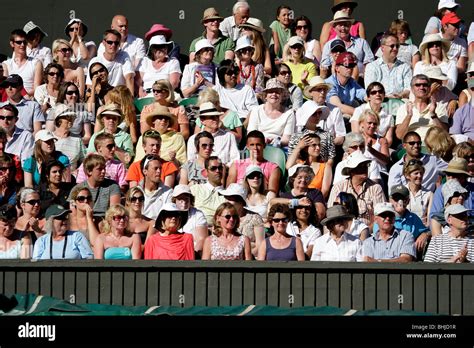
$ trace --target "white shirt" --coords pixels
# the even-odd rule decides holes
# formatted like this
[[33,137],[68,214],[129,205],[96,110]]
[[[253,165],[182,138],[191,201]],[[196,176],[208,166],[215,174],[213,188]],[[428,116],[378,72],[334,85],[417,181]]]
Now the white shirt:
[[356,237],[346,233],[343,234],[338,245],[330,233],[326,233],[315,241],[313,248],[313,252],[311,257],[311,261],[344,261],[349,262],[362,261],[362,242]]
[[30,47],[27,47],[27,56],[40,61],[42,62],[44,68],[49,64],[52,62],[52,55],[51,50],[49,47],[45,47],[40,45],[32,50]]
[[[89,69],[93,63],[98,62],[102,63],[107,69],[109,74],[108,80],[109,84],[115,87],[119,85],[126,85],[125,76],[130,74],[134,75],[134,70],[130,59],[127,53],[122,51],[118,51],[114,61],[108,61],[102,53],[90,60],[88,68]],[[92,83],[90,76],[88,74],[86,84],[91,85]]]
[[286,135],[291,136],[295,131],[295,126],[296,120],[294,110],[290,109],[282,113],[278,118],[274,119],[268,117],[265,112],[264,107],[265,103],[255,108],[250,112],[250,117],[247,129],[247,133],[253,130],[257,130],[263,133],[267,139],[274,139]]
[[[135,36],[136,35],[128,34],[127,39],[121,46],[119,52],[123,51],[127,53],[132,63],[134,69],[140,62],[139,60],[137,63],[137,65],[135,65],[137,59],[140,60],[146,55],[146,51],[145,47],[144,40]],[[97,55],[103,55],[105,48],[102,41],[99,47]]]
[[178,60],[173,58],[168,60],[160,69],[155,69],[152,64],[152,61],[148,57],[144,57],[141,61],[137,68],[138,72],[143,73],[143,88],[146,90],[151,89],[155,81],[162,79],[169,80],[170,74],[175,73],[181,74],[180,64]]
[[286,231],[289,235],[296,237],[300,237],[303,245],[304,252],[307,252],[308,247],[312,246],[315,242],[322,234],[320,230],[314,226],[310,225],[304,230],[301,232],[296,224],[296,221],[292,221],[291,223],[288,223]]
[[[213,150],[211,154],[213,156],[218,156],[221,161],[225,164],[229,166],[236,160],[240,159],[240,155],[234,133],[220,129],[219,128],[217,132],[213,134],[214,140],[214,145]],[[194,140],[197,134],[193,134],[188,140],[187,153],[187,157],[189,161],[195,160],[197,155],[197,151],[195,147]]]
[[230,16],[228,17],[227,17],[220,23],[219,28],[223,35],[228,37],[232,39],[233,41],[237,41],[240,37],[241,36],[241,32],[240,28],[236,25],[234,16]]
[[143,210],[143,215],[151,219],[156,220],[158,214],[162,207],[166,203],[171,202],[171,197],[174,190],[160,183],[157,190],[150,192],[143,187],[142,188],[144,192],[144,196],[145,198]]
[[[389,128],[393,126],[393,118],[391,114],[387,114],[387,112],[382,108],[380,112],[378,114],[380,118],[380,124],[378,128],[377,134],[381,136],[381,137],[385,137],[386,134]],[[370,110],[370,106],[369,103],[365,103],[354,109],[353,115],[350,119],[350,122],[359,122],[360,117],[364,111],[369,110]]]
[[191,207],[188,211],[188,218],[185,225],[178,231],[191,234],[193,234],[194,238],[194,244],[196,244],[196,236],[194,235],[196,231],[197,227],[205,226],[207,228],[208,224],[206,218],[204,214],[201,210]]
[[52,107],[55,107],[56,103],[56,97],[49,95],[47,90],[47,86],[46,84],[42,84],[36,88],[34,93],[34,97],[38,104],[43,105],[47,103]]
[[369,226],[362,221],[362,220],[357,218],[353,218],[350,229],[346,232],[349,234],[355,237],[360,238],[360,235],[364,229],[369,229]]
[[239,114],[239,118],[247,118],[248,115],[253,108],[258,105],[258,101],[255,93],[253,89],[248,85],[237,84],[235,88],[229,89],[224,88],[221,84],[217,81],[213,88],[218,92],[221,106],[236,112]]
[[[444,61],[438,65],[441,70],[448,78],[448,82],[446,86],[448,89],[452,90],[455,86],[457,82],[458,75],[458,71],[456,65],[456,60],[450,59],[448,62]],[[415,64],[414,71],[413,75],[421,74],[425,74],[426,69],[433,65],[427,65],[422,61],[420,61]]]
[[337,107],[330,104],[326,105],[331,109],[332,108],[328,117],[326,120],[322,120],[321,119],[317,126],[333,135],[333,137],[337,137],[344,136],[347,134],[341,110]]
[[[348,178],[350,176],[342,175],[342,168],[344,168],[345,164],[345,159],[344,159],[336,165],[333,182],[333,186],[334,185]],[[369,179],[374,180],[378,180],[381,178],[380,173],[380,167],[372,164],[369,167]]]
[[[460,57],[468,57],[467,46],[467,41],[464,39],[457,36],[451,41],[451,45],[447,55],[449,59],[453,59],[457,61]],[[442,33],[439,33],[440,37],[443,38]]]

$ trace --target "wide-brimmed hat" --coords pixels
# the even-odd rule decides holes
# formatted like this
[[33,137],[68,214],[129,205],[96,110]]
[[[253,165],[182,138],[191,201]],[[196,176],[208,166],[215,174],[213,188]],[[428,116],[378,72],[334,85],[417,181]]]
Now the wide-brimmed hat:
[[62,103],[58,103],[54,108],[52,111],[53,113],[54,120],[55,120],[61,117],[72,117],[76,119],[77,115],[75,111],[71,109],[71,107],[67,105]]
[[156,35],[152,37],[149,43],[149,47],[147,53],[147,55],[149,55],[151,47],[154,45],[161,45],[166,46],[168,47],[168,51],[171,51],[173,43],[173,41],[167,41],[166,37],[163,35]]
[[334,0],[333,6],[332,6],[331,10],[334,14],[340,6],[340,5],[344,4],[348,5],[353,9],[357,7],[358,5],[358,3],[354,1],[350,0]]
[[353,215],[349,213],[345,207],[341,205],[335,205],[327,209],[326,214],[326,218],[321,221],[322,226],[326,226],[329,222],[336,220],[343,219],[353,219],[354,217]]
[[307,100],[296,112],[296,127],[305,127],[310,117],[319,110],[321,111],[321,115],[320,120],[325,120],[328,118],[330,111],[328,107],[323,105],[319,105],[312,100]]
[[199,116],[221,116],[223,113],[217,109],[215,105],[211,102],[203,102],[199,107]]
[[159,212],[154,225],[155,229],[160,230],[161,230],[162,222],[164,218],[165,213],[171,213],[169,212],[175,213],[179,215],[181,219],[181,224],[180,228],[181,228],[186,224],[188,217],[188,212],[183,210],[178,209],[174,203],[165,203]]
[[468,165],[467,161],[463,158],[455,157],[449,162],[447,167],[444,171],[445,174],[452,173],[465,174],[469,176],[471,176],[471,175],[468,171]]
[[120,107],[118,104],[110,103],[112,104],[107,104],[101,107],[97,116],[98,120],[103,123],[103,117],[106,115],[116,116],[118,119],[118,124],[120,124],[123,120],[123,115]]
[[288,41],[288,47],[292,47],[296,45],[299,45],[305,47],[304,45],[305,43],[303,39],[299,36],[292,36]]
[[438,4],[438,10],[443,9],[441,8],[446,8],[451,9],[455,7],[461,7],[461,5],[457,3],[453,0],[440,0]]
[[459,182],[458,180],[454,179],[450,179],[443,185],[441,191],[443,196],[444,202],[444,206],[447,206],[446,205],[456,192],[457,193],[464,194],[468,192]]
[[347,13],[343,11],[337,11],[334,15],[333,20],[329,22],[332,25],[336,23],[343,22],[348,22],[353,23],[354,21],[355,20],[351,17],[349,17]]
[[200,39],[202,40],[197,41],[195,45],[195,53],[197,53],[201,50],[205,48],[210,48],[215,49],[214,47],[209,40],[205,39]]
[[470,210],[460,204],[455,204],[447,206],[444,213],[445,219],[447,221],[450,215],[455,215],[460,214],[465,212],[469,212]]
[[149,41],[153,36],[158,35],[164,35],[168,41],[171,38],[173,33],[171,29],[167,27],[162,24],[153,24],[151,28],[144,34],[145,39]]
[[368,163],[372,160],[366,157],[365,157],[361,151],[355,151],[347,157],[343,163],[343,167],[341,171],[341,174],[346,176],[350,175],[350,171],[354,169],[358,166],[363,163]]
[[240,197],[245,203],[247,196],[247,190],[241,185],[237,183],[231,183],[227,188],[227,189],[220,191],[219,194],[225,197],[236,196]]
[[52,204],[54,205],[49,206],[45,213],[45,217],[46,219],[59,217],[65,214],[67,214],[71,213],[71,210],[69,210],[62,206],[57,204]]
[[239,25],[239,28],[247,28],[258,31],[262,33],[263,33],[266,31],[263,26],[263,22],[259,19],[251,17],[246,21],[246,22]]
[[215,8],[211,7],[212,8],[208,8],[204,11],[202,20],[201,21],[202,25],[207,20],[213,19],[217,19],[221,21],[224,19],[224,18],[220,16],[218,12]]
[[293,177],[297,172],[300,168],[310,168],[312,171],[312,168],[308,165],[301,164],[299,163],[289,168],[288,173],[288,177]]
[[245,173],[245,177],[247,177],[251,174],[257,172],[263,175],[263,172],[259,165],[249,165],[246,169]]
[[443,80],[441,81],[448,80],[448,79],[447,75],[444,74],[439,66],[430,66],[425,69],[424,73],[428,78],[436,80]]
[[47,37],[48,36],[46,32],[44,32],[41,28],[32,21],[30,21],[24,25],[23,29],[26,34],[28,34],[32,31],[36,29],[37,30],[41,33],[43,37]]
[[72,24],[77,23],[82,24],[83,32],[83,36],[86,36],[88,29],[87,25],[82,22],[82,20],[78,18],[72,18],[67,24],[65,28],[65,32],[66,36],[70,37],[69,30],[69,28]]
[[40,140],[46,142],[52,139],[55,140],[57,140],[53,133],[51,131],[45,129],[38,131],[35,135],[35,143]]
[[448,52],[450,48],[450,44],[451,45],[449,41],[443,38],[438,34],[429,34],[424,36],[422,43],[420,45],[419,50],[422,55],[423,55],[429,43],[436,42],[441,42],[443,50],[445,50],[445,52]]
[[145,122],[151,127],[153,127],[154,119],[158,116],[165,116],[169,118],[170,122],[169,127],[173,127],[173,126],[176,122],[176,117],[169,111],[168,107],[155,103],[152,107],[147,113],[145,117]]
[[382,214],[385,212],[389,212],[393,214],[394,215],[396,215],[396,212],[392,204],[387,202],[380,202],[382,203],[377,203],[374,208],[374,215],[377,216]]
[[192,196],[194,196],[193,195],[188,185],[178,184],[180,185],[176,185],[173,190],[172,197],[175,198],[181,195],[182,194],[188,194]]
[[308,81],[308,85],[304,87],[304,96],[309,99],[312,99],[311,92],[314,88],[320,87],[324,87],[328,90],[332,88],[333,86],[332,84],[328,83],[322,78],[319,76],[314,76]]
[[242,49],[250,47],[250,48],[254,48],[254,46],[252,43],[251,39],[247,36],[243,35],[237,41],[235,50],[236,52]]
[[287,89],[283,83],[275,78],[272,78],[267,81],[264,91],[263,89],[263,93],[267,93],[270,91],[276,90],[280,90],[280,92],[284,94],[288,93],[287,90]]

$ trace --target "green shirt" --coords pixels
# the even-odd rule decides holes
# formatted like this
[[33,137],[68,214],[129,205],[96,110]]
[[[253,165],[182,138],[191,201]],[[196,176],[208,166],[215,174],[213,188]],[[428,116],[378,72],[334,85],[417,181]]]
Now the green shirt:
[[[242,127],[242,123],[237,112],[230,110],[224,118],[222,122],[224,127],[230,130],[233,130],[239,127]],[[202,129],[204,128],[199,118],[197,118],[196,121],[196,126],[197,126]]]
[[[291,32],[290,28],[284,28],[282,24],[276,20],[271,23],[269,27],[272,29],[272,32],[276,32],[278,35],[280,48],[278,53],[277,55],[280,59],[283,55],[283,49],[286,44],[290,38],[291,36]],[[273,40],[273,36],[270,43],[270,45],[274,44]]]
[[[117,147],[123,150],[133,157],[134,155],[134,149],[130,134],[129,134],[118,128],[118,131],[114,135],[114,140]],[[104,133],[104,128],[98,132],[93,134],[89,142],[89,145],[87,151],[89,153],[93,153],[97,151],[94,145],[95,138],[100,134]]]
[[[234,51],[235,47],[235,43],[232,39],[225,36],[219,31],[219,36],[217,40],[214,44],[215,51],[214,56],[213,62],[218,65],[219,65],[221,61],[225,59],[225,51]],[[189,49],[190,53],[195,51],[195,46],[196,42],[207,37],[205,37],[206,32],[203,32],[203,35],[193,40],[191,44]]]

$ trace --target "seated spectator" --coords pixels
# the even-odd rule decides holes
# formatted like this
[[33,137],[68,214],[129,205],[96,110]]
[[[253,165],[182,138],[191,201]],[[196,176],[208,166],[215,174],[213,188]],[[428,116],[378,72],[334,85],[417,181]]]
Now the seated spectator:
[[55,126],[52,132],[56,139],[55,148],[60,152],[67,156],[69,160],[71,173],[75,174],[79,165],[83,162],[86,151],[83,141],[80,135],[75,135],[71,133],[71,130],[77,115],[70,107],[64,104],[59,104],[52,112],[54,115],[54,122]]
[[385,97],[385,88],[380,82],[373,82],[366,88],[368,102],[361,105],[354,110],[354,115],[350,118],[351,130],[353,132],[359,132],[359,120],[362,113],[367,110],[371,110],[377,114],[380,120],[377,131],[378,135],[386,140],[390,148],[393,142],[393,130],[394,132],[393,116],[390,111],[390,109],[386,109],[383,104]]
[[380,185],[369,179],[368,174],[368,170],[371,160],[364,156],[361,151],[356,151],[349,156],[344,163],[341,174],[350,176],[346,179],[339,182],[333,186],[327,203],[330,208],[333,205],[336,198],[340,192],[352,193],[356,197],[360,213],[361,220],[371,228],[374,221],[374,206],[378,203],[382,203],[386,201],[382,188]]
[[91,80],[91,86],[86,90],[86,94],[84,99],[87,104],[87,111],[95,115],[95,114],[99,107],[106,104],[104,99],[106,94],[114,87],[109,84],[108,80],[109,76],[109,72],[106,66],[100,62],[91,63],[88,69],[89,74],[88,75]]
[[97,151],[95,144],[95,138],[100,134],[110,134],[114,136],[115,146],[116,144],[115,154],[121,162],[127,165],[134,155],[134,149],[132,140],[130,135],[117,126],[123,121],[123,115],[119,105],[115,104],[109,104],[100,109],[97,117],[97,121],[103,124],[104,128],[100,131],[93,134],[89,142],[87,153],[93,153]]
[[57,39],[53,41],[52,48],[53,62],[63,67],[64,72],[63,79],[67,82],[73,82],[78,86],[81,98],[84,94],[85,89],[85,76],[84,69],[76,63],[72,61],[73,48],[69,42],[63,39]]
[[178,185],[174,187],[171,200],[176,206],[180,210],[188,212],[188,217],[186,223],[181,227],[181,232],[189,233],[193,235],[194,248],[195,252],[201,255],[203,248],[204,241],[208,235],[208,225],[204,214],[201,210],[194,208],[194,197],[188,185]]
[[200,210],[205,214],[208,225],[212,225],[214,213],[221,203],[225,202],[225,198],[218,193],[223,190],[224,166],[221,161],[217,156],[210,156],[204,163],[204,169],[203,176],[207,178],[207,182],[200,184],[195,184],[190,187],[192,193],[195,198],[195,207]]
[[107,211],[102,226],[102,231],[95,240],[94,249],[94,259],[117,260],[141,259],[141,241],[139,235],[130,231],[128,227],[129,225],[129,214],[125,207],[119,204],[110,207]]
[[91,58],[95,57],[97,53],[97,49],[96,44],[92,41],[88,41],[84,40],[85,36],[87,35],[88,29],[87,25],[80,19],[76,17],[69,20],[64,30],[65,33],[73,50],[71,57],[72,62],[77,63],[84,69],[85,76],[87,75],[88,69],[87,71],[88,64]]
[[313,61],[316,66],[320,66],[321,56],[322,55],[320,42],[312,37],[312,24],[309,18],[303,15],[298,17],[294,19],[293,34],[303,39],[304,45],[305,57]]
[[363,260],[366,262],[394,262],[405,263],[413,261],[416,256],[415,245],[413,235],[409,232],[396,228],[394,224],[396,213],[391,203],[377,203],[375,206],[375,221],[379,227],[379,231],[365,240],[363,244]]
[[287,226],[286,233],[291,236],[297,237],[301,240],[306,261],[311,258],[315,241],[322,235],[321,231],[315,226],[317,223],[316,211],[313,205],[309,204],[307,205],[302,205],[294,207],[291,212],[292,218]]
[[311,59],[305,57],[305,41],[299,36],[294,36],[289,39],[286,50],[288,50],[286,53],[287,60],[285,62],[291,70],[293,78],[291,82],[297,85],[302,91],[308,84],[308,80],[317,75],[318,71],[317,67]]
[[16,205],[16,196],[17,190],[20,186],[18,184],[15,179],[15,162],[12,156],[4,152],[0,157],[0,205],[4,205],[7,204],[12,205]]
[[187,212],[179,210],[174,203],[166,203],[161,209],[156,219],[155,226],[156,233],[148,237],[145,245],[144,256],[144,260],[195,260],[192,234],[179,232],[180,228],[186,224],[187,218]]
[[330,231],[314,241],[311,258],[311,261],[344,261],[349,262],[362,261],[362,241],[356,236],[346,232],[348,230],[348,226],[354,217],[343,206],[337,205],[327,209],[327,217],[320,222]]
[[410,84],[412,77],[412,72],[411,65],[405,63],[397,58],[400,46],[397,35],[388,33],[384,35],[381,40],[381,57],[370,63],[366,67],[364,79],[365,84],[369,85],[373,82],[380,82],[386,89],[388,98],[395,98],[400,99],[408,97],[410,92]]
[[32,244],[29,234],[26,234],[14,229],[15,224],[17,217],[17,212],[14,205],[2,205],[0,208],[0,259],[27,259],[31,258]]
[[162,79],[168,80],[174,91],[179,85],[181,74],[181,70],[179,62],[177,59],[169,57],[169,53],[172,51],[173,45],[173,41],[167,41],[164,35],[155,35],[150,40],[147,56],[141,59],[140,63],[137,67],[139,74],[136,82],[139,87],[138,93],[139,97],[153,96],[152,86],[155,81]]
[[415,164],[421,164],[425,169],[423,177],[422,186],[433,193],[436,187],[436,183],[441,173],[447,166],[446,162],[432,155],[421,153],[421,147],[422,143],[420,135],[416,132],[410,130],[403,138],[402,143],[403,149],[406,149],[406,154],[390,168],[389,174],[388,187],[390,187],[401,184],[406,185],[407,181],[403,174],[403,166],[408,163],[408,165]]
[[256,18],[251,17],[244,23],[240,24],[239,28],[240,28],[242,35],[248,36],[251,40],[255,48],[254,54],[252,58],[255,62],[264,65],[264,70],[266,75],[271,75],[272,71],[272,66],[269,48],[268,47],[262,34],[265,32],[262,21]]
[[93,259],[94,255],[88,241],[81,232],[70,230],[68,213],[72,212],[59,205],[51,205],[45,213],[45,217],[47,221],[45,229],[48,233],[38,238],[34,246],[32,259],[36,260],[43,259]]
[[[473,62],[471,62],[466,73],[467,73],[467,77],[466,80],[467,84],[467,88],[463,89],[459,95],[459,108],[472,101],[472,98],[470,90],[471,90],[471,86],[474,85],[473,79],[474,77],[474,57],[472,58]],[[473,49],[473,56],[474,54],[474,25],[471,25],[472,30],[473,34],[473,41],[472,45]]]
[[240,25],[246,23],[250,16],[250,7],[247,1],[237,1],[234,5],[232,9],[232,15],[227,17],[220,23],[219,28],[224,36],[231,38],[234,41],[236,41],[243,35],[241,30]]
[[23,188],[18,192],[17,205],[19,212],[19,216],[16,221],[15,226],[15,231],[23,235],[29,235],[33,245],[37,240],[37,239],[45,234],[43,230],[45,220],[43,219],[40,205],[41,203],[39,193],[31,188]]
[[266,191],[264,183],[264,174],[261,168],[257,165],[251,165],[246,168],[245,173],[245,178],[242,184],[243,188],[247,191],[246,204],[247,209],[260,215],[265,223],[267,216],[268,206],[271,199],[275,197],[275,193],[272,191]]
[[408,189],[410,194],[409,201],[407,208],[409,211],[421,218],[422,221],[425,226],[429,226],[428,216],[430,215],[429,210],[431,206],[433,197],[433,192],[426,189],[423,185],[423,179],[426,169],[422,163],[415,161],[408,161],[403,166],[403,175],[406,181],[405,185]]
[[129,219],[129,223],[128,228],[130,232],[140,236],[141,246],[143,252],[145,242],[148,235],[152,235],[154,231],[154,221],[151,219],[143,215],[143,210],[145,198],[143,189],[138,186],[134,186],[127,191],[125,198],[125,205],[128,212]]
[[162,164],[161,171],[161,180],[167,187],[173,187],[175,182],[175,178],[178,168],[174,162],[168,162],[159,157],[162,142],[160,134],[158,131],[152,129],[145,132],[141,138],[141,142],[145,155],[141,160],[136,160],[129,166],[125,179],[132,188],[144,179],[141,169],[142,160],[149,155],[153,155],[159,158]]
[[218,81],[213,88],[218,92],[220,100],[220,104],[224,106],[228,109],[238,113],[240,120],[249,118],[249,112],[259,105],[258,103],[256,95],[253,89],[249,86],[238,82],[237,75],[238,77],[240,71],[239,67],[230,60],[225,60],[221,62],[217,71]]
[[196,184],[201,184],[206,182],[207,180],[203,175],[205,161],[210,158],[214,145],[214,138],[211,133],[206,131],[202,131],[194,136],[194,144],[197,151],[195,159],[189,160],[184,164],[182,166],[180,170],[180,184],[190,186]]
[[[146,39],[144,40],[150,41],[153,36],[161,35],[165,36],[166,40],[170,41],[173,33],[173,31],[169,28],[162,24],[154,23],[150,28],[145,34],[144,38]],[[175,42],[173,42],[173,46],[171,51],[167,53],[169,57],[179,59],[180,55],[180,51],[181,49],[180,45]]]
[[456,13],[453,12],[449,13],[445,13],[441,20],[441,32],[439,35],[443,40],[447,40],[450,45],[449,51],[447,53],[447,58],[451,60],[455,61],[458,73],[462,75],[465,72],[468,59],[467,44],[466,39],[460,35],[462,33],[461,28],[463,21]]
[[474,240],[468,236],[468,217],[467,210],[462,204],[453,204],[448,207],[444,214],[450,230],[446,233],[439,235],[433,237],[428,247],[424,260],[426,262],[461,263],[470,262],[470,263],[474,262]]
[[453,158],[453,150],[456,144],[455,141],[447,131],[439,127],[434,126],[429,128],[424,140],[425,142],[427,153],[433,155],[447,163]]
[[[336,63],[337,59],[341,53],[347,52],[346,46],[345,42],[339,39],[336,39],[331,42],[330,47],[329,56],[330,54],[330,62],[331,62],[330,66],[326,66],[320,65],[320,78],[327,79],[330,75],[335,75],[336,71],[335,72]],[[356,65],[352,71],[351,77],[358,81],[359,75],[359,69]]]
[[[218,156],[221,160],[224,163],[228,166],[235,160],[239,159],[240,156],[236,139],[234,134],[220,127],[220,117],[223,112],[218,111],[215,105],[210,102],[205,102],[200,105],[199,110],[199,119],[204,126],[203,130],[210,133],[214,139],[214,145],[212,149],[212,155]],[[188,161],[195,160],[197,151],[194,142],[195,134],[189,138],[188,145],[188,150],[187,157]]]
[[[183,136],[174,130],[173,128],[177,121],[176,117],[169,111],[168,107],[155,103],[152,110],[149,111],[144,117],[151,130],[157,131],[160,135],[161,139],[161,144],[159,156],[166,161],[171,161],[178,167],[186,162],[186,143]],[[137,146],[137,152],[135,157],[135,161],[139,161],[144,157],[145,153],[143,147]],[[138,143],[142,143],[143,139],[139,138]]]
[[44,38],[48,36],[46,32],[45,32],[37,25],[32,21],[30,21],[24,25],[23,29],[26,35],[27,45],[26,52],[27,50],[27,56],[30,58],[41,61],[43,67],[45,67],[52,62],[52,58],[51,49],[41,44]]
[[437,10],[434,15],[430,17],[424,30],[424,34],[433,34],[441,32],[442,25],[441,20],[445,14],[454,13],[459,9],[460,5],[453,0],[439,0],[438,3]]
[[[113,134],[101,133],[94,140],[94,145],[97,150],[97,154],[101,155],[105,159],[106,165],[106,171],[105,178],[112,180],[120,186],[124,193],[128,187],[128,183],[126,180],[127,171],[123,163],[115,159],[116,147]],[[76,182],[81,183],[87,180],[87,176],[84,169],[84,164],[82,164],[78,171]]]
[[298,164],[288,170],[288,185],[291,191],[287,192],[280,192],[280,197],[272,199],[270,204],[273,206],[273,204],[280,203],[288,205],[291,208],[301,205],[306,205],[313,204],[317,213],[317,221],[321,221],[325,216],[326,212],[326,207],[324,198],[320,190],[316,189],[310,189],[309,186],[314,177],[314,173],[310,166]]
[[63,182],[70,182],[71,178],[70,163],[68,157],[61,152],[56,150],[55,146],[56,138],[52,132],[46,130],[42,130],[35,134],[35,141],[34,152],[32,156],[26,160],[23,164],[25,187],[32,187],[35,185],[39,185],[41,173],[41,166],[48,161],[53,159],[59,161],[64,165],[65,169],[63,173]]
[[263,189],[274,193],[273,197],[275,197],[279,190],[280,179],[282,174],[277,164],[267,160],[263,156],[265,147],[266,147],[264,134],[257,130],[252,130],[247,135],[246,147],[249,152],[249,158],[234,161],[230,167],[227,179],[227,186],[232,183],[242,183],[245,179],[246,171],[248,167],[256,165],[260,168],[263,174]]
[[42,163],[40,184],[35,188],[40,195],[41,207],[43,212],[47,210],[47,208],[53,204],[57,204],[69,209],[69,203],[68,199],[70,192],[74,185],[73,183],[63,181],[63,173],[65,169],[64,165],[55,159]]
[[280,63],[282,64],[276,66],[276,79],[284,85],[287,92],[285,94],[286,98],[284,99],[283,104],[286,108],[291,109],[295,111],[300,108],[303,104],[303,94],[301,89],[296,85],[292,83],[292,72],[289,66],[285,63]]
[[45,67],[42,80],[44,83],[36,88],[34,94],[34,98],[41,107],[41,111],[46,114],[55,106],[59,91],[59,88],[64,78],[64,70],[62,66],[56,63],[50,63]]
[[469,142],[461,142],[454,147],[453,152],[453,157],[462,158],[466,160],[467,164],[467,171],[469,175],[474,176],[474,145]]
[[162,160],[158,156],[152,155],[146,155],[140,163],[140,167],[144,178],[137,186],[143,189],[145,198],[143,211],[143,215],[150,219],[155,220],[164,204],[171,202],[171,197],[173,190],[169,187],[164,185],[161,180]]
[[433,66],[438,66],[444,74],[449,78],[442,82],[449,90],[453,90],[457,82],[458,74],[456,66],[456,61],[449,59],[447,55],[450,45],[449,41],[442,38],[437,34],[428,34],[420,45],[420,50],[422,59],[414,66],[414,75],[426,74],[426,69]]
[[345,231],[349,234],[358,238],[363,242],[370,234],[369,226],[362,221],[360,217],[358,203],[356,198],[353,194],[344,192],[340,192],[337,196],[333,204],[335,206],[340,205],[344,207],[347,211],[347,212],[353,216],[352,220],[349,220],[347,227]]
[[71,190],[69,197],[69,205],[71,212],[69,215],[71,227],[70,225],[71,230],[82,232],[90,244],[93,248],[97,236],[100,234],[95,222],[93,211],[94,204],[91,192],[87,187],[81,187],[77,185]]
[[264,68],[262,64],[259,64],[253,61],[252,57],[255,49],[249,37],[247,36],[243,36],[237,40],[236,48],[235,49],[236,59],[239,65],[239,74],[237,80],[238,83],[244,84],[250,86],[256,93],[260,93],[264,88]]
[[283,50],[291,36],[291,27],[293,23],[292,17],[291,15],[292,9],[286,5],[281,5],[277,8],[276,15],[276,19],[269,26],[272,32],[270,44],[271,49],[273,45],[272,53],[272,57],[275,57],[278,63],[283,56]]
[[281,204],[274,204],[270,209],[268,215],[268,219],[271,223],[272,228],[274,232],[271,236],[266,238],[265,242],[261,243],[258,252],[258,261],[305,261],[305,255],[301,239],[287,233],[287,227],[291,217],[291,213],[287,205]]
[[[101,155],[95,154],[90,154],[85,159],[83,164],[85,173],[87,177],[87,180],[74,186],[77,187],[84,187],[89,189],[93,198],[93,207],[94,217],[103,218],[108,208],[113,205],[120,203],[121,196],[120,189],[116,182],[105,177],[106,173],[106,160]],[[71,201],[71,194],[69,198]]]
[[15,166],[17,170],[16,175],[16,179],[18,183],[23,183],[23,174],[21,166],[27,158],[32,156],[34,144],[34,138],[31,132],[18,128],[16,125],[18,118],[18,110],[14,105],[7,103],[0,107],[0,128],[4,130],[4,131],[0,133],[0,141],[4,144],[3,149],[4,153],[8,153],[16,157],[16,162]]
[[331,104],[340,109],[344,117],[348,119],[353,115],[354,109],[362,103],[365,97],[365,91],[352,77],[352,70],[357,66],[357,59],[353,53],[349,52],[343,52],[338,57],[336,61],[335,73],[325,80],[329,84],[333,86],[329,91],[326,97],[326,101]]
[[442,84],[444,80],[447,80],[447,76],[442,72],[439,66],[431,66],[425,70],[426,77],[429,77],[431,86],[430,85],[431,90],[430,94],[434,101],[439,104],[443,104],[447,112],[448,117],[452,117],[458,105],[458,96],[452,92],[445,86]]
[[287,146],[295,129],[295,115],[292,109],[286,109],[283,105],[284,95],[286,91],[285,87],[282,83],[275,79],[270,79],[267,83],[264,91],[263,91],[265,103],[255,108],[250,112],[248,120],[247,131],[257,130],[263,133],[265,137],[266,143],[276,147],[283,147]]
[[[473,98],[474,92],[474,77],[468,78],[468,86],[470,93],[471,98],[471,102],[465,104],[456,111],[453,117],[453,121],[452,125],[449,130],[449,133],[455,135],[462,135],[467,137],[470,141],[474,141],[474,126],[473,122],[474,108]],[[471,64],[474,65],[474,63]]]
[[322,118],[319,122],[318,127],[330,133],[334,139],[334,145],[342,145],[346,133],[346,129],[343,116],[339,108],[325,102],[328,91],[332,88],[332,84],[328,84],[319,76],[315,76],[309,80],[309,85],[305,87],[304,92],[305,97],[311,100],[319,106],[327,106],[329,109],[329,114],[326,118]]
[[237,232],[249,238],[251,245],[251,252],[254,257],[257,257],[259,247],[265,238],[264,225],[263,218],[246,207],[247,191],[239,184],[233,183],[228,186],[226,190],[221,191],[220,194],[225,197],[226,201],[235,207],[240,221]]

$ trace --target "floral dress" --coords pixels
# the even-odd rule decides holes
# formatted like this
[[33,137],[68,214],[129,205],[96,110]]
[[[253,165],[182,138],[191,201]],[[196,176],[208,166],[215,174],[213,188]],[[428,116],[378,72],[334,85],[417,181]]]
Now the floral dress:
[[229,249],[221,245],[218,240],[218,237],[212,234],[211,239],[211,260],[243,260],[244,256],[245,236],[243,235],[240,236],[237,243],[233,248]]

